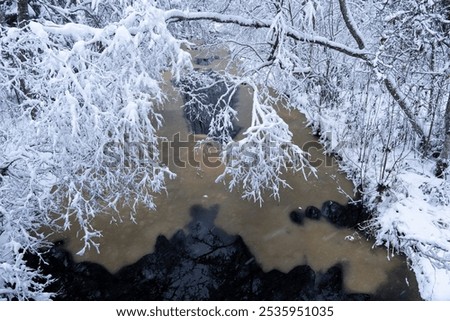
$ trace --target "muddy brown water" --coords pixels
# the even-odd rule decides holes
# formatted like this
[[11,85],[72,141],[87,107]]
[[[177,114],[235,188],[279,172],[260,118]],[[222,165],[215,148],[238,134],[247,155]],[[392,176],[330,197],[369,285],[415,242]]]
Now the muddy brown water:
[[[190,207],[196,203],[208,207],[216,204],[220,206],[215,224],[230,234],[237,234],[241,236],[265,272],[274,269],[287,272],[297,265],[307,264],[316,271],[324,271],[338,263],[342,263],[344,270],[344,285],[347,291],[369,293],[382,292],[383,287],[390,291],[409,291],[408,299],[418,299],[414,276],[406,267],[405,260],[401,257],[388,258],[386,248],[372,248],[373,241],[367,240],[355,230],[335,227],[324,220],[316,221],[306,219],[303,226],[292,224],[288,214],[294,209],[312,205],[320,208],[323,202],[332,200],[345,204],[348,200],[347,195],[353,195],[353,186],[339,170],[334,159],[324,155],[319,148],[308,149],[314,159],[322,161],[322,166],[317,167],[317,178],[311,177],[306,182],[302,175],[285,175],[292,189],[283,189],[280,193],[280,201],[266,198],[262,206],[242,199],[238,190],[230,192],[224,184],[215,182],[216,177],[224,170],[222,166],[206,166],[202,161],[202,151],[193,153],[200,166],[170,167],[177,175],[176,179],[167,181],[167,194],[156,195],[157,211],[151,211],[141,207],[134,223],[126,219],[129,215],[127,209],[120,209],[120,215],[125,218],[121,224],[111,222],[109,216],[99,216],[93,222],[93,226],[102,231],[99,254],[94,250],[87,251],[83,256],[74,255],[76,261],[89,261],[101,264],[114,273],[122,267],[133,263],[144,255],[153,251],[157,236],[162,234],[169,238],[178,230],[184,228],[190,220]],[[190,135],[181,107],[182,99],[168,81],[167,89],[169,100],[161,111],[166,123],[160,131],[160,135],[170,138],[179,133],[181,140],[188,141],[188,147],[180,149],[179,159],[187,161],[188,155],[192,155],[195,142],[203,137]],[[278,106],[280,114],[288,124],[294,136],[294,141],[301,146],[309,142],[314,146],[319,146],[317,140],[306,127],[306,119],[301,113]],[[245,128],[250,122],[251,94],[248,88],[243,87],[240,91],[237,106],[239,125]],[[82,245],[75,229],[53,236],[53,239],[66,239],[66,248],[73,253],[78,252]],[[224,67],[224,60],[214,60],[212,68],[219,69]],[[193,56],[205,56],[204,52],[194,52]],[[174,155],[169,154],[169,163],[172,159]]]

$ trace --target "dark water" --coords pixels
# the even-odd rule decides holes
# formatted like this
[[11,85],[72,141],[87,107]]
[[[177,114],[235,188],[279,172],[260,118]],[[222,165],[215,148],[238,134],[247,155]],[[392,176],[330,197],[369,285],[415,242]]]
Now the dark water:
[[[215,220],[219,211],[218,205],[207,208],[197,205],[190,208],[191,220],[183,230],[179,230],[169,239],[162,235],[157,238],[154,251],[144,256],[132,265],[125,266],[113,274],[99,264],[88,262],[75,263],[69,252],[65,251],[60,244],[43,255],[48,264],[39,266],[45,273],[52,274],[57,280],[48,290],[59,294],[54,299],[61,300],[406,300],[417,299],[412,288],[394,278],[403,275],[401,269],[392,272],[384,284],[373,293],[365,293],[350,291],[345,286],[349,265],[345,262],[337,263],[323,271],[316,271],[306,264],[296,266],[287,272],[276,270],[264,271],[241,237],[236,235],[231,235],[215,225]],[[37,267],[38,258],[28,260]]]

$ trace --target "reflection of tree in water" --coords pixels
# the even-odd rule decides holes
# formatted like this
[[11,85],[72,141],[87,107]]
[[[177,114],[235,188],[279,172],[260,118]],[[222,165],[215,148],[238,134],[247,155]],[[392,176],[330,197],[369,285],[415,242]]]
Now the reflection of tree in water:
[[[188,225],[186,231],[180,230],[170,240],[163,236],[158,237],[154,252],[143,257],[135,263],[123,268],[117,273],[113,275],[96,263],[74,263],[69,253],[56,246],[44,256],[48,264],[40,264],[45,273],[51,274],[59,279],[48,289],[59,292],[56,299],[71,300],[285,300],[352,300],[371,299],[368,294],[349,294],[343,290],[343,273],[340,265],[333,266],[325,273],[317,274],[307,265],[294,267],[288,274],[275,270],[265,273],[252,255],[240,236],[231,236],[213,224],[219,209],[217,205],[207,209],[200,206],[192,206],[191,211],[192,220]],[[30,265],[37,265],[38,259],[34,257],[29,259]]]
[[[192,74],[182,79],[176,84],[182,93],[184,104],[183,110],[191,132],[195,134],[204,134],[222,142],[235,137],[241,128],[236,123],[234,114],[237,102],[238,90],[222,76],[218,73],[211,70]],[[208,62],[208,59],[202,61]]]

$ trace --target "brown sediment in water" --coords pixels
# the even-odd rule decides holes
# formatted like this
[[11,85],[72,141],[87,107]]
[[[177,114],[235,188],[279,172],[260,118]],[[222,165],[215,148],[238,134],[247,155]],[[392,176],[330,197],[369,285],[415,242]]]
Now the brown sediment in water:
[[[207,166],[201,161],[202,151],[197,151],[195,159],[200,162],[198,166],[169,166],[177,175],[176,179],[167,182],[167,194],[157,195],[155,201],[158,210],[151,211],[142,207],[138,212],[135,223],[127,220],[128,214],[127,209],[120,209],[120,215],[124,218],[124,222],[117,224],[110,222],[109,216],[99,216],[93,220],[93,227],[102,231],[103,236],[100,240],[100,254],[93,250],[88,251],[82,256],[75,256],[76,261],[90,261],[100,263],[113,273],[122,267],[133,263],[144,255],[153,251],[157,236],[162,234],[169,238],[178,230],[184,228],[190,220],[189,210],[192,205],[199,204],[208,207],[216,204],[220,205],[215,224],[230,234],[239,234],[264,270],[268,271],[274,269],[287,272],[298,265],[307,264],[316,271],[325,271],[337,263],[343,263],[345,274],[345,286],[348,291],[372,293],[389,279],[387,275],[406,263],[396,257],[388,261],[386,250],[380,248],[372,249],[372,242],[360,236],[353,230],[335,227],[323,219],[319,221],[306,220],[303,226],[293,224],[289,218],[289,214],[293,209],[312,205],[320,208],[323,202],[332,200],[345,204],[348,200],[346,195],[353,195],[353,186],[339,170],[333,159],[323,154],[316,138],[309,133],[305,117],[296,111],[289,111],[279,105],[279,113],[288,124],[294,135],[294,142],[301,146],[312,142],[310,152],[313,159],[322,161],[322,165],[317,168],[317,178],[311,176],[306,182],[301,174],[289,174],[285,176],[292,189],[283,189],[280,193],[280,200],[266,198],[262,207],[250,201],[242,200],[238,190],[230,191],[221,183],[214,183],[217,176],[223,172],[223,166]],[[174,135],[179,134],[180,139],[186,141],[186,147],[179,149],[179,160],[187,161],[199,137],[189,138],[188,128],[183,115],[181,98],[171,86],[168,80],[167,90],[170,100],[161,111],[166,123],[159,134],[173,140]],[[250,122],[251,96],[247,88],[243,87],[240,91],[237,109],[240,127],[246,128]],[[82,246],[75,229],[53,237],[67,239],[66,248],[75,254]],[[173,155],[169,153],[167,161],[173,164]],[[221,60],[214,62],[220,67]]]

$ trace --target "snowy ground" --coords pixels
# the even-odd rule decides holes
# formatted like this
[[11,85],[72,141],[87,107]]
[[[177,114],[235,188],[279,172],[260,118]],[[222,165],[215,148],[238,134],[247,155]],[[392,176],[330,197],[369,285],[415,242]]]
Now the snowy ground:
[[375,222],[379,227],[377,231],[377,244],[384,244],[402,250],[407,254],[417,278],[421,295],[425,300],[450,300],[450,209],[448,205],[449,189],[448,181],[437,178],[433,175],[433,170],[434,163],[430,162],[421,163],[417,160],[412,160],[413,167],[406,168],[398,175],[396,185],[392,190],[391,196],[382,201],[378,207],[378,216]]

